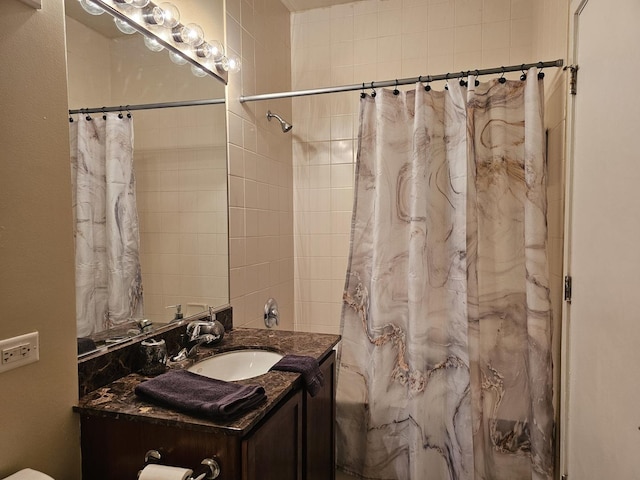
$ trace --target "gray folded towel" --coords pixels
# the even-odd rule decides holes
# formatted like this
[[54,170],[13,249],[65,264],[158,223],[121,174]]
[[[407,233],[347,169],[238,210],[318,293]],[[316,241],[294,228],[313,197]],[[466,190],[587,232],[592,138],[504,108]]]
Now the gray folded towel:
[[77,351],[78,355],[80,355],[96,349],[96,345],[94,341],[90,338],[86,337],[77,338]]
[[307,390],[313,398],[320,390],[324,382],[323,375],[315,358],[308,356],[296,355],[290,354],[285,356],[274,365],[270,370],[274,370],[294,372],[302,374]]
[[173,370],[136,385],[135,394],[172,408],[196,415],[214,418],[231,418],[254,408],[266,400],[266,396],[264,388],[258,385],[242,385],[210,378],[184,370]]

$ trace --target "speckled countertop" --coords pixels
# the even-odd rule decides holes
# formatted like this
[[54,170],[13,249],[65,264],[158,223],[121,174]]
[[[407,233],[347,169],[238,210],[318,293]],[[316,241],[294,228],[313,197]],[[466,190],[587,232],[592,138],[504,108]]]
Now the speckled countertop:
[[[149,378],[137,373],[132,373],[82,396],[74,410],[85,416],[100,416],[172,426],[232,435],[244,435],[282,399],[292,390],[300,385],[301,376],[295,373],[271,371],[267,374],[237,382],[245,384],[260,385],[264,387],[268,400],[259,407],[234,420],[226,421],[211,420],[193,416],[168,409],[148,402],[135,395],[134,389],[137,384]],[[245,348],[258,347],[269,349],[284,354],[310,355],[320,361],[328,355],[341,338],[337,335],[258,329],[238,328],[226,333],[222,343],[213,348],[202,348],[195,359],[171,364],[170,368],[187,368],[194,363],[217,353]]]

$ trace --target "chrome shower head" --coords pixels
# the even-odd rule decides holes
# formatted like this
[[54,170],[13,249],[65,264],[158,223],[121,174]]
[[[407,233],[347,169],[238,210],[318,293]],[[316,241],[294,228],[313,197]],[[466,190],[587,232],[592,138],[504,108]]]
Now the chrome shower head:
[[280,122],[282,130],[285,133],[289,132],[293,127],[294,126],[290,124],[284,120],[277,114],[273,113],[269,110],[267,113],[267,119],[271,122],[271,118],[275,118]]

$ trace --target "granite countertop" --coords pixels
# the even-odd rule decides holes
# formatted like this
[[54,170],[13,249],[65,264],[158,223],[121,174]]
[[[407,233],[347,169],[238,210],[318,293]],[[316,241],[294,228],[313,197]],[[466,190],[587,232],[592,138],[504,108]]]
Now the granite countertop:
[[[134,393],[135,386],[151,377],[133,373],[120,378],[81,397],[74,410],[85,416],[97,416],[115,418],[158,424],[231,435],[245,435],[282,399],[291,391],[301,385],[301,377],[298,373],[271,371],[266,374],[237,382],[242,384],[263,386],[267,396],[267,401],[259,407],[238,418],[229,421],[205,419],[168,409],[143,400]],[[309,355],[320,361],[328,355],[341,338],[337,335],[260,329],[238,328],[226,333],[222,343],[212,348],[201,347],[196,359],[171,364],[170,368],[187,368],[196,362],[220,352],[253,347],[260,347],[286,354]]]

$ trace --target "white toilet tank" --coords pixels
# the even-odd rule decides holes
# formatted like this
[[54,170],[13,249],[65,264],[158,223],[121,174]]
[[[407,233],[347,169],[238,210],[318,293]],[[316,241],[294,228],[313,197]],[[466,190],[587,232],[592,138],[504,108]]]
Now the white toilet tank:
[[4,480],[54,480],[53,478],[41,472],[27,468],[5,478]]

